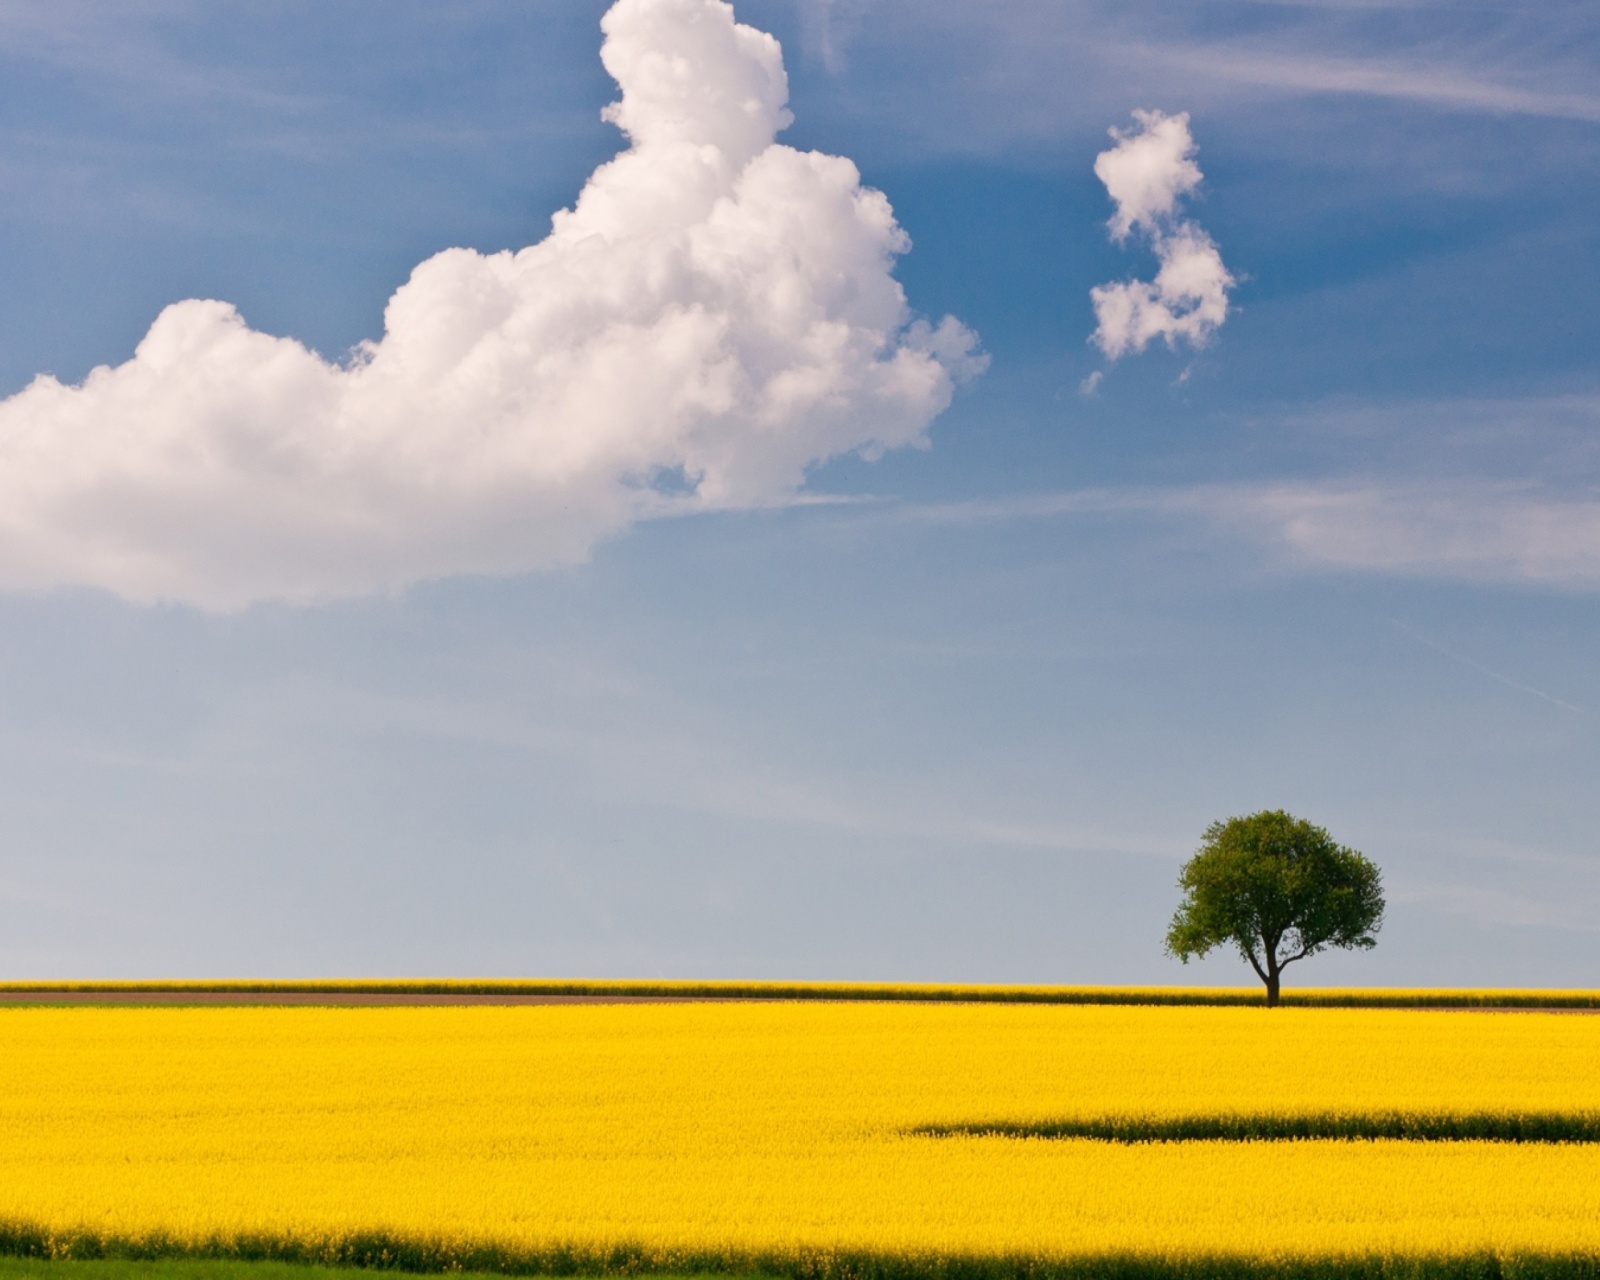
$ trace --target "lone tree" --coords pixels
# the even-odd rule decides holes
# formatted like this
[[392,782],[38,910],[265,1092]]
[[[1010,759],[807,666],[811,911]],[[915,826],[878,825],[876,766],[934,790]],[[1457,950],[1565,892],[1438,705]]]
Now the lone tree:
[[1165,951],[1184,962],[1232,942],[1265,984],[1268,1006],[1279,1004],[1281,969],[1329,947],[1373,948],[1385,908],[1379,869],[1362,854],[1333,842],[1327,831],[1278,809],[1215,822],[1205,831],[1201,847],[1181,870],[1179,885],[1186,896],[1168,928]]

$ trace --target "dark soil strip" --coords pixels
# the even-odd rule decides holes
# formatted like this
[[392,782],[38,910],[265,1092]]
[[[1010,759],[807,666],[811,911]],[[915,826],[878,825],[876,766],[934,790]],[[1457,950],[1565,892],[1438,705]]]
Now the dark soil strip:
[[1445,1114],[1380,1112],[1363,1114],[1233,1115],[1166,1117],[1107,1117],[1018,1122],[992,1121],[918,1127],[911,1132],[925,1136],[997,1136],[1022,1139],[1089,1139],[1120,1143],[1203,1141],[1394,1140],[1429,1142],[1489,1141],[1521,1143],[1600,1143],[1600,1114],[1530,1113],[1491,1113]]
[[[533,980],[431,981],[373,980],[369,981],[26,982],[0,983],[0,1003],[99,1004],[521,1004],[670,1003],[697,1000],[796,1000],[1152,1006],[1262,1006],[1262,994],[1250,989],[943,986],[932,984]],[[1305,989],[1283,994],[1285,1007],[1428,1009],[1493,1012],[1536,1011],[1600,1012],[1600,991],[1408,991],[1401,989],[1326,991]]]

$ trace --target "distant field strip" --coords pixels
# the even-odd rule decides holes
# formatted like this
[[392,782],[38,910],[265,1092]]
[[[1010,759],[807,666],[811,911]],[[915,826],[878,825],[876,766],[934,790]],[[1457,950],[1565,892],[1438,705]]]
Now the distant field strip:
[[1025,1121],[988,1121],[925,1126],[912,1130],[914,1134],[938,1137],[971,1136],[1054,1139],[1072,1138],[1124,1143],[1222,1141],[1237,1142],[1325,1140],[1370,1140],[1432,1142],[1600,1143],[1600,1114],[1478,1112],[1459,1114],[1376,1112],[1355,1114],[1328,1112],[1311,1114],[1260,1114],[1196,1115],[1169,1117],[1118,1116]]
[[[94,1002],[100,996],[108,1003],[138,1002],[140,996],[160,997],[160,1004],[194,996],[197,1003],[214,1003],[234,996],[245,1002],[322,996],[342,1002],[358,997],[383,997],[397,1001],[530,999],[573,1000],[791,1000],[1093,1005],[1246,1006],[1263,1004],[1262,988],[1108,987],[1043,985],[831,983],[635,980],[507,979],[499,980],[355,979],[341,980],[26,982],[0,983],[0,1003]],[[1284,1005],[1322,1008],[1539,1009],[1600,1010],[1600,991],[1577,989],[1376,989],[1299,988],[1283,992]]]
[[1227,1280],[1299,1275],[1315,1280],[1596,1280],[1600,1275],[1600,1144],[1590,1141],[1348,1140],[1020,1141],[1006,1133],[1141,1123],[1180,1129],[1198,1117],[1454,1117],[1457,1123],[1584,1121],[1600,1112],[1600,1019],[1547,1013],[1461,1017],[1400,1009],[1155,1007],[994,1003],[736,1001],[674,1004],[402,1007],[4,1007],[0,1016],[0,1251],[45,1258],[180,1257],[560,1274],[753,1273],[803,1280]]

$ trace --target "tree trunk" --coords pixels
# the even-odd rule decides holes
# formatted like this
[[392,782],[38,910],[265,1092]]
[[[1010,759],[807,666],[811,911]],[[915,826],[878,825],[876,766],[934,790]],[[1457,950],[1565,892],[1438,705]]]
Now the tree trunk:
[[1251,963],[1266,987],[1266,1003],[1269,1008],[1279,1005],[1281,967],[1279,960],[1278,948],[1282,937],[1281,933],[1271,933],[1263,930],[1261,936],[1264,966],[1256,963],[1252,954]]

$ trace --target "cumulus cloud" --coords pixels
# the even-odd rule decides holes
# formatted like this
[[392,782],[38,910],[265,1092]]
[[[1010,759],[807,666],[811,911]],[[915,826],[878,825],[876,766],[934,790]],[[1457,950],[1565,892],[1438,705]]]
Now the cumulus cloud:
[[1227,318],[1229,289],[1236,283],[1224,265],[1215,243],[1196,223],[1180,215],[1180,203],[1202,181],[1186,112],[1171,116],[1143,110],[1133,112],[1138,127],[1132,131],[1110,130],[1117,144],[1096,157],[1095,170],[1116,207],[1109,226],[1113,240],[1121,245],[1137,232],[1149,241],[1161,264],[1153,281],[1129,280],[1096,287],[1090,290],[1098,325],[1091,339],[1111,361],[1142,350],[1158,337],[1173,349],[1181,340],[1202,347]]
[[781,48],[771,36],[737,22],[724,0],[618,0],[604,17],[602,59],[622,93],[604,115],[627,135],[628,148],[593,173],[573,208],[556,213],[546,239],[514,253],[449,249],[420,264],[387,304],[383,336],[333,364],[292,339],[255,332],[226,302],[185,300],[163,310],[126,364],[95,369],[79,387],[43,375],[0,406],[0,588],[93,584],[138,601],[168,599],[227,609],[265,598],[305,599],[395,589],[417,580],[460,572],[513,573],[583,559],[597,540],[651,516],[789,501],[819,460],[918,444],[960,380],[982,369],[974,335],[948,316],[937,327],[913,319],[891,267],[909,245],[883,193],[864,187],[850,160],[776,144],[790,118]]

